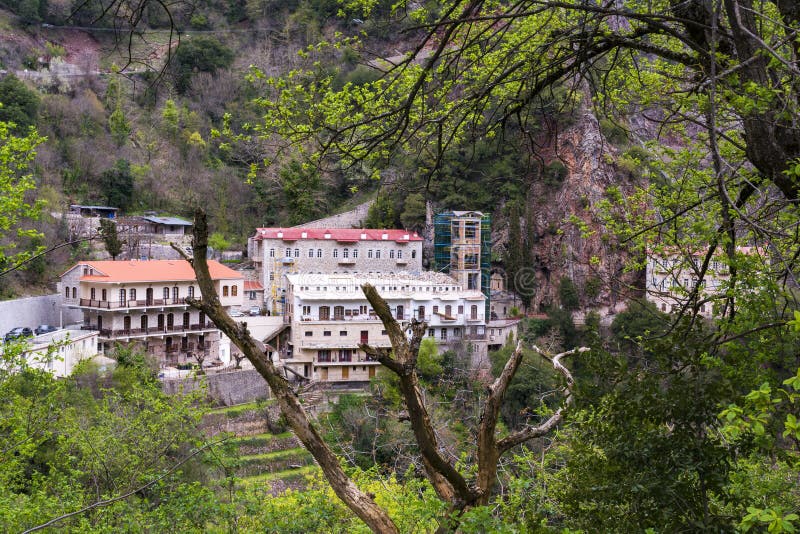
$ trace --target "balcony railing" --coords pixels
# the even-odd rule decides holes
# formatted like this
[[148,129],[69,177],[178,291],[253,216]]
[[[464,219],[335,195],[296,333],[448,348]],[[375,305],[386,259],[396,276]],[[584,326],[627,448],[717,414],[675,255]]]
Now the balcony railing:
[[319,316],[307,315],[300,315],[300,321],[303,322],[339,321],[352,321],[356,322],[375,321],[380,321],[376,314],[346,315],[335,315],[320,318]]
[[116,309],[142,307],[146,307],[177,306],[181,305],[185,306],[186,304],[183,298],[173,299],[174,298],[164,299],[130,299],[123,301],[118,300],[114,301],[90,299],[81,298],[79,303],[81,307],[88,307],[106,309]]
[[98,330],[101,337],[111,338],[120,337],[137,337],[163,334],[200,332],[217,329],[213,322],[207,322],[202,324],[178,325],[159,327],[119,329],[110,329],[100,328],[95,324],[83,324],[81,330]]

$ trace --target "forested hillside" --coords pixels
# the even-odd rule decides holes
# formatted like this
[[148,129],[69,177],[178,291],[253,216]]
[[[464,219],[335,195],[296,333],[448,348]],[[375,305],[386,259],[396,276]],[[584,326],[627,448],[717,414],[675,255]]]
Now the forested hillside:
[[[172,517],[181,531],[304,532],[795,532],[800,526],[800,285],[797,278],[800,255],[800,6],[787,0],[567,2],[553,0],[418,2],[251,0],[164,3],[154,0],[27,0],[2,2],[0,25],[0,144],[2,266],[0,285],[6,295],[47,288],[60,266],[88,252],[79,242],[38,258],[32,254],[68,240],[60,215],[70,203],[114,204],[131,214],[150,210],[196,218],[193,264],[203,298],[187,300],[226,333],[268,383],[282,416],[275,427],[290,428],[320,468],[302,491],[286,493],[240,479],[237,451],[198,432],[201,400],[163,397],[154,385],[152,366],[135,354],[119,352],[116,372],[87,367],[62,382],[27,366],[8,345],[0,372],[0,517],[14,529],[73,528],[80,531],[163,530]],[[399,322],[373,286],[362,287],[393,348],[358,347],[383,366],[364,396],[344,396],[321,418],[307,415],[306,390],[291,388],[263,348],[220,307],[205,261],[210,233],[241,247],[254,226],[295,224],[342,210],[367,199],[375,199],[365,225],[423,230],[427,213],[437,208],[482,210],[493,213],[493,265],[537,315],[523,318],[518,339],[490,355],[491,368],[475,369],[467,347],[439,353],[422,321]],[[673,297],[672,305],[639,297]]]

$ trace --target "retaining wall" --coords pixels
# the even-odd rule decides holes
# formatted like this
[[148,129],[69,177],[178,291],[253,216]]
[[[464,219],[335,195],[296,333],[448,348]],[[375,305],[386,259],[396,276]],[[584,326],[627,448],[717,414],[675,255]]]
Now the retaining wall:
[[62,304],[62,295],[57,293],[43,296],[0,301],[0,335],[18,326],[34,328],[41,324],[47,324],[55,326],[64,326],[83,322],[83,315],[81,310],[65,308]]
[[242,370],[179,378],[162,379],[162,390],[168,394],[175,394],[181,391],[189,392],[201,387],[203,383],[207,384],[208,395],[216,404],[228,406],[251,402],[257,400],[270,398],[269,388],[263,378],[253,369]]

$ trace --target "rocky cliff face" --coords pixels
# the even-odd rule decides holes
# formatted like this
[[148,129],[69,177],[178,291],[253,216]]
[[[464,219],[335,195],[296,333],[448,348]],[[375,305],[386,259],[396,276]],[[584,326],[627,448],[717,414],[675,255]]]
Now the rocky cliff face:
[[[574,124],[554,138],[545,152],[545,164],[551,164],[558,159],[566,168],[566,175],[560,185],[540,179],[534,180],[528,201],[529,219],[533,225],[532,253],[536,292],[532,300],[531,311],[540,311],[552,303],[558,303],[558,287],[562,277],[569,277],[578,289],[582,306],[594,308],[614,307],[621,301],[631,296],[638,277],[637,273],[625,273],[623,268],[630,255],[619,248],[615,237],[606,231],[599,218],[597,207],[611,185],[618,187],[624,195],[632,193],[637,183],[617,170],[614,163],[618,150],[605,139],[597,119],[591,111],[584,109]],[[498,234],[497,241],[503,246],[503,236]]]

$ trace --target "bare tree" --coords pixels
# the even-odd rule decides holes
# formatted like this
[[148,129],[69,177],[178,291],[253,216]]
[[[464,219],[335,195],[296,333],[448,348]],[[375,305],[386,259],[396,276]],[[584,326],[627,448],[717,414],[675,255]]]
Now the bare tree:
[[[552,356],[535,346],[534,351],[551,361],[554,367],[566,380],[564,405],[539,425],[526,427],[501,439],[496,434],[503,397],[522,360],[522,344],[518,345],[499,377],[488,387],[479,424],[477,442],[477,475],[468,478],[441,454],[437,438],[420,387],[416,366],[420,344],[427,327],[426,323],[414,320],[406,328],[392,317],[389,307],[372,285],[365,284],[362,289],[386,329],[392,345],[392,350],[361,345],[363,349],[399,378],[401,391],[426,475],[440,499],[448,504],[447,516],[442,520],[439,531],[448,532],[457,528],[459,515],[471,507],[487,504],[496,481],[498,462],[501,456],[517,445],[550,432],[562,419],[565,407],[571,402],[572,375],[561,362],[562,357],[588,350],[579,348]],[[204,211],[198,209],[195,214],[194,227],[193,258],[186,258],[194,268],[203,299],[186,298],[186,302],[205,313],[235,344],[269,384],[281,410],[295,434],[316,460],[337,496],[375,532],[390,533],[399,531],[386,511],[379,507],[370,496],[359,490],[343,471],[336,456],[322,438],[299,402],[297,395],[269,357],[265,347],[250,335],[245,325],[234,322],[221,306],[206,261],[208,229]]]

